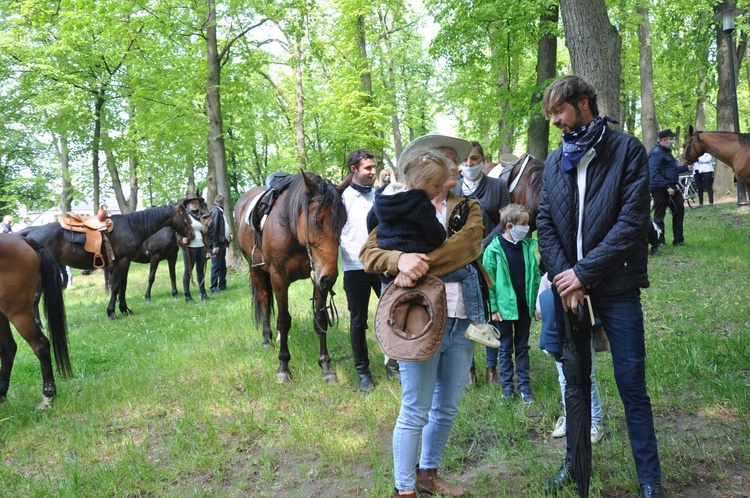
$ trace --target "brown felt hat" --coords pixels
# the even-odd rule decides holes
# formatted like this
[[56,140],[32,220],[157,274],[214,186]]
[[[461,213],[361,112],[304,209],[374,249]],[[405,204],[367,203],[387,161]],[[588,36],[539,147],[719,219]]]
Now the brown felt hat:
[[375,334],[384,354],[390,358],[406,361],[423,361],[431,359],[440,349],[447,321],[447,306],[445,286],[440,279],[431,275],[426,275],[419,279],[415,287],[398,287],[393,282],[386,287],[379,300],[375,320]]
[[201,202],[205,202],[204,198],[194,193],[187,193],[185,199],[182,201],[186,204],[190,202],[190,201],[197,200]]

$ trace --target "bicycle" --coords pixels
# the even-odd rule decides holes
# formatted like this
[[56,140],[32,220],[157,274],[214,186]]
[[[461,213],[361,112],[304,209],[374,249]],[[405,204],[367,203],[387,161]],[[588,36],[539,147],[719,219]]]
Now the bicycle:
[[678,187],[682,194],[684,199],[692,210],[696,207],[695,200],[698,196],[693,173],[685,173],[679,175],[678,182]]

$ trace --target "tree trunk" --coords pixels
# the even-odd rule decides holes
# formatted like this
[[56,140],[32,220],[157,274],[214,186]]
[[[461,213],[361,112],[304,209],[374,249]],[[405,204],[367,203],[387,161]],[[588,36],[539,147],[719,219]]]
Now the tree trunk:
[[641,16],[642,20],[638,27],[638,36],[640,48],[639,64],[640,68],[641,104],[641,121],[643,137],[643,143],[648,147],[653,146],[657,140],[659,129],[659,123],[656,114],[653,84],[653,72],[652,51],[650,45],[650,35],[649,8],[639,7],[638,12]]
[[704,72],[699,69],[699,75],[701,79],[699,85],[699,91],[696,106],[696,114],[695,129],[700,130],[705,130],[705,123],[707,107],[706,100],[706,81]]
[[295,48],[295,99],[296,103],[295,118],[295,131],[297,155],[297,160],[299,168],[304,171],[307,166],[307,158],[305,148],[304,113],[303,74],[302,65],[301,40],[297,38]]
[[[730,80],[732,76],[729,64],[728,51],[729,47],[727,38],[723,32],[721,23],[717,23],[716,29],[717,43],[717,68],[719,87],[717,101],[717,131],[734,131],[733,103]],[[714,189],[717,196],[731,195],[736,197],[736,189],[733,172],[729,166],[718,160],[715,172]],[[715,14],[730,7],[729,2],[725,1],[713,7]]]
[[549,135],[550,123],[546,118],[540,106],[544,90],[545,83],[556,75],[557,38],[552,31],[557,23],[559,12],[558,6],[556,4],[541,15],[541,26],[548,26],[539,40],[538,45],[536,71],[537,75],[536,84],[537,91],[531,97],[532,114],[530,118],[528,132],[528,153],[542,160],[546,159],[549,149]]
[[90,214],[96,214],[100,205],[100,183],[99,160],[99,156],[101,137],[101,127],[102,111],[104,104],[104,91],[101,87],[96,93],[94,114],[95,124],[92,148],[93,198],[92,206],[93,212]]
[[[112,184],[118,206],[122,214],[126,214],[132,212],[129,208],[128,200],[124,196],[114,153],[113,152],[106,142],[108,137],[106,130],[102,132],[105,143],[103,147],[105,155],[105,162]],[[138,194],[136,191],[131,191],[131,197]]]
[[60,205],[61,213],[66,213],[71,210],[71,199],[73,192],[72,184],[70,180],[69,153],[68,140],[65,132],[61,132],[59,136],[55,136],[54,146],[56,155],[60,163],[61,168],[62,186],[60,201]]
[[357,17],[358,41],[361,70],[360,76],[364,90],[371,98],[372,94],[372,79],[370,70],[366,44],[365,23],[363,14]]
[[[560,0],[567,48],[570,54],[573,72],[593,86],[598,96],[599,115],[608,116],[620,122],[620,86],[621,80],[620,69],[621,37],[609,20],[604,0]],[[622,129],[621,125],[615,125],[618,130]]]

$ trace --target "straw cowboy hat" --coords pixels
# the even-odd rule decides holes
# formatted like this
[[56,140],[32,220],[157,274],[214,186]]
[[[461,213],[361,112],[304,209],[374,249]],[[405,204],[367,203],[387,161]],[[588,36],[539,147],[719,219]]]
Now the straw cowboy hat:
[[469,154],[473,148],[470,142],[466,140],[441,134],[430,134],[418,138],[408,144],[399,158],[399,164],[415,152],[424,149],[436,149],[442,147],[446,147],[451,148],[456,151],[459,164],[463,162]]

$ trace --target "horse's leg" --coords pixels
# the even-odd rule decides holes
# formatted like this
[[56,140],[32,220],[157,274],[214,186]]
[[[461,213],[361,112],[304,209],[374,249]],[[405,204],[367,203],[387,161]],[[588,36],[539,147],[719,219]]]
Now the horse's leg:
[[250,279],[253,301],[255,322],[262,324],[263,345],[268,346],[272,345],[272,340],[270,324],[270,318],[272,306],[272,298],[269,274],[260,268],[256,267],[250,267]]
[[133,312],[128,307],[126,303],[126,292],[129,269],[130,265],[130,261],[121,261],[120,265],[122,269],[120,276],[119,299],[119,308],[121,313],[127,315],[133,315]]
[[17,345],[13,337],[8,320],[4,315],[0,314],[0,402],[4,402],[9,388],[9,381],[17,349]]
[[56,394],[56,387],[50,352],[51,352],[50,342],[42,332],[38,322],[37,314],[30,309],[25,313],[20,313],[13,316],[13,324],[18,332],[31,347],[38,359],[40,364],[43,382],[43,399],[37,409],[42,410],[48,406]]
[[110,283],[110,291],[111,295],[107,310],[107,316],[112,320],[118,319],[115,313],[115,307],[120,285],[120,273],[119,264],[115,262],[115,265],[110,268],[110,272],[105,271],[105,279],[108,272],[109,273]]
[[291,372],[289,368],[289,361],[291,357],[288,346],[288,335],[291,325],[291,316],[288,309],[288,283],[282,281],[281,277],[272,276],[272,284],[277,306],[277,331],[280,337],[279,364],[276,374],[278,382],[283,383],[288,382],[291,378]]
[[337,384],[338,380],[336,372],[332,367],[327,347],[327,338],[328,318],[326,308],[325,309],[327,293],[322,293],[316,288],[314,292],[314,328],[318,337],[319,345],[319,353],[318,362],[322,370],[323,381],[329,384]]
[[167,259],[171,284],[172,288],[172,296],[175,298],[179,297],[179,295],[176,284],[176,269],[177,253]]
[[147,302],[151,302],[151,292],[153,284],[155,280],[155,275],[158,268],[159,262],[159,256],[152,255],[150,259],[150,266],[149,273],[147,290],[144,297]]

